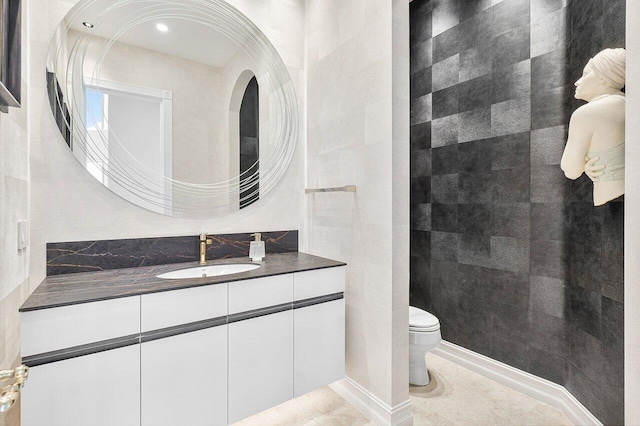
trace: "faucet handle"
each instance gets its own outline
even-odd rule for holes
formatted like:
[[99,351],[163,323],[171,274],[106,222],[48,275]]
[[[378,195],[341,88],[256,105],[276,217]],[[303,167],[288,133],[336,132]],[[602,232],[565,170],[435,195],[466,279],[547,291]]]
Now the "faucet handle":
[[209,236],[205,233],[203,233],[199,235],[200,242],[204,242],[208,245],[211,245],[212,243],[212,239],[210,238],[207,237]]

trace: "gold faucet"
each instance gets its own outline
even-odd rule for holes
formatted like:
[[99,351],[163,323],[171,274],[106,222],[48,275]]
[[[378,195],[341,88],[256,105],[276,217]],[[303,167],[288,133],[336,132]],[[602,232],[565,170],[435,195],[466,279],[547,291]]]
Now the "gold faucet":
[[199,257],[199,264],[201,265],[205,265],[206,263],[206,245],[211,245],[212,243],[212,239],[205,233],[201,234],[200,234],[199,238],[200,242]]

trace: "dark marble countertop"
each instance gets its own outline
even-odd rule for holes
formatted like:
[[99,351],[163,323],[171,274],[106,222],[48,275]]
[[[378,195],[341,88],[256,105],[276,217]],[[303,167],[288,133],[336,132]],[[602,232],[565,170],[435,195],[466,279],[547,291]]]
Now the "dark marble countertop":
[[245,272],[215,277],[180,279],[159,279],[156,275],[176,270],[201,266],[196,262],[180,263],[94,272],[88,272],[50,276],[45,278],[20,308],[20,312],[30,311],[69,305],[145,294],[263,277],[346,265],[345,263],[298,252],[290,253],[268,254],[263,262],[252,262],[246,257],[208,261],[207,265],[238,263],[260,263],[261,267]]

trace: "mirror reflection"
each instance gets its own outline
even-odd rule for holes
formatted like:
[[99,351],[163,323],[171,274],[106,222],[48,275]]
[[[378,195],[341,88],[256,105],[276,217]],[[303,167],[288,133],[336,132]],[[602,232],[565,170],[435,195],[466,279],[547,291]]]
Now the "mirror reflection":
[[[202,6],[202,2],[187,0],[169,3],[158,0],[130,0],[117,2],[103,0],[82,2],[67,15],[52,44],[47,67],[50,100],[57,123],[74,155],[97,180],[122,197],[152,211],[175,215],[192,209],[214,214],[235,210],[249,206],[260,198],[261,176],[270,173],[262,167],[279,167],[282,160],[289,163],[279,144],[282,114],[290,121],[280,101],[284,89],[291,89],[288,75],[281,81],[274,79],[275,73],[261,61],[275,59],[261,48],[254,38],[264,35],[249,27],[256,35],[239,33],[233,25],[225,26],[230,17]],[[274,122],[269,118],[273,113],[281,119]],[[226,4],[227,12],[240,13]],[[245,18],[240,24],[246,26],[251,23]],[[276,55],[279,68],[285,68]],[[224,2],[204,2],[218,5]],[[287,139],[295,132],[287,132]]]

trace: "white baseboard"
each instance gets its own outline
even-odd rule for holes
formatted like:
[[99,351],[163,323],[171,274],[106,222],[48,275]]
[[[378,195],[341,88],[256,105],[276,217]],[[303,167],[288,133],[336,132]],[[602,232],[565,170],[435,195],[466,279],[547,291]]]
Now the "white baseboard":
[[382,426],[411,426],[413,422],[410,399],[393,407],[389,406],[350,378],[345,376],[345,378],[330,385],[332,389],[364,415],[367,419],[376,424]]
[[431,352],[475,372],[559,409],[576,425],[591,425],[602,426],[601,422],[562,386],[552,382],[459,346],[443,340],[439,346]]

